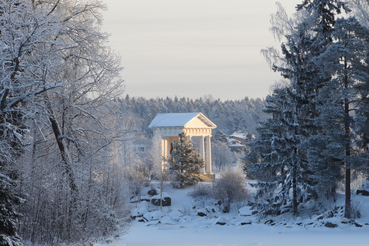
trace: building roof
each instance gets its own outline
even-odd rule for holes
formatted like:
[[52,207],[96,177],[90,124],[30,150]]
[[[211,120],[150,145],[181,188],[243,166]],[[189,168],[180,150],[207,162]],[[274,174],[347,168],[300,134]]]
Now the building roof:
[[212,128],[216,128],[216,125],[212,122],[200,112],[196,112],[192,113],[174,113],[158,114],[149,125],[149,128],[173,127],[190,127],[191,123],[195,121],[196,119],[201,121],[204,125],[205,127]]

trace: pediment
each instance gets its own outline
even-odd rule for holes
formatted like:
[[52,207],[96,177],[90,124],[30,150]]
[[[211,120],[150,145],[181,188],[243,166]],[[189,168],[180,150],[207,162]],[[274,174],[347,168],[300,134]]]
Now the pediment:
[[209,128],[213,129],[216,128],[216,125],[207,118],[201,113],[200,112],[197,116],[192,119],[187,123],[184,126],[184,128]]
[[217,126],[201,113],[196,112],[198,113],[177,113],[159,114],[155,117],[149,126],[149,128],[168,128],[172,127],[193,128],[208,128],[213,129]]

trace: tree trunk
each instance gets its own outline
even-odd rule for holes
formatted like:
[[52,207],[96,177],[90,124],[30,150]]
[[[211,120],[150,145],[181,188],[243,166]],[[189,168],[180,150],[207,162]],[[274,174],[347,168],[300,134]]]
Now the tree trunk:
[[78,190],[74,173],[72,167],[72,161],[67,147],[65,141],[63,137],[58,123],[53,110],[52,107],[51,103],[47,94],[46,92],[45,94],[45,100],[49,116],[49,121],[50,119],[52,129],[61,155],[64,166],[63,165],[64,172],[67,177],[69,185],[71,191],[72,199],[75,203],[75,199],[77,198]]
[[[345,146],[345,166],[346,170],[345,175],[345,212],[344,216],[347,218],[351,218],[351,191],[350,187],[351,179],[351,171],[350,166],[348,162],[350,155],[350,125],[349,106],[349,102],[347,92],[346,93],[344,101],[345,119],[345,137],[346,141]],[[347,91],[348,87],[348,78],[346,74],[344,77],[344,82],[345,88]],[[345,71],[347,68],[347,62],[345,58],[344,57],[345,61]]]
[[295,217],[298,213],[298,209],[297,194],[297,172],[296,167],[293,167],[293,178],[292,182],[293,196],[292,204],[293,206],[293,214]]

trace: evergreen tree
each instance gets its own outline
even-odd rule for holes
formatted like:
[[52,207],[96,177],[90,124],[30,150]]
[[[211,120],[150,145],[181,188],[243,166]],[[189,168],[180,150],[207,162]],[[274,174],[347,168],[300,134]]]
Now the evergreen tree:
[[[353,16],[347,19],[338,19],[335,24],[335,29],[332,35],[335,41],[331,45],[326,51],[318,57],[316,62],[324,69],[328,71],[332,71],[332,79],[326,82],[319,96],[319,101],[323,103],[319,106],[320,115],[317,119],[317,123],[324,129],[325,134],[320,137],[324,138],[326,155],[329,160],[326,165],[322,164],[318,165],[319,170],[325,167],[331,171],[330,175],[332,176],[340,172],[341,166],[345,168],[345,186],[346,192],[345,217],[350,218],[351,208],[350,188],[351,176],[351,168],[357,165],[357,158],[351,154],[355,152],[355,147],[352,140],[357,139],[354,126],[355,120],[350,111],[360,110],[360,107],[353,107],[357,97],[356,85],[368,80],[369,76],[367,71],[368,65],[364,61],[369,51],[369,45],[366,43],[369,38],[369,30],[361,25]],[[335,172],[331,168],[327,168],[327,164],[334,167]]]
[[214,136],[215,140],[220,142],[223,143],[228,143],[227,137],[226,137],[225,133],[221,130],[217,130]]
[[186,186],[195,184],[200,181],[199,175],[202,167],[204,167],[204,160],[200,158],[198,153],[193,146],[190,140],[187,140],[185,132],[179,133],[179,139],[173,143],[173,149],[171,153],[171,157],[168,161],[169,167],[169,171],[172,173],[173,177],[172,183],[175,188],[182,188]]
[[255,196],[256,201],[254,205],[260,209],[264,214],[279,214],[288,211],[291,206],[293,215],[298,215],[298,205],[302,202],[309,199],[311,195],[309,183],[305,180],[307,165],[304,154],[299,149],[300,143],[302,138],[300,134],[299,126],[295,112],[296,106],[292,98],[289,86],[275,89],[272,96],[268,96],[266,100],[269,104],[265,110],[265,112],[273,115],[273,117],[262,124],[258,130],[260,137],[250,145],[253,154],[246,158],[251,165],[247,168],[247,172],[259,181],[254,186],[259,188]]

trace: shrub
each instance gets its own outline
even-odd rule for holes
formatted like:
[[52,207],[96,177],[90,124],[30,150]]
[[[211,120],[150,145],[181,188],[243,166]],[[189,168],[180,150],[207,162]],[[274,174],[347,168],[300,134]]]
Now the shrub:
[[219,199],[223,207],[223,212],[229,212],[231,204],[235,202],[240,202],[245,200],[248,196],[248,192],[245,186],[245,175],[240,171],[236,170],[231,167],[226,167],[221,173],[219,178],[213,181],[213,185],[212,190],[214,198]]
[[198,184],[198,185],[194,187],[194,189],[188,194],[194,198],[199,198],[203,197],[207,198],[211,196],[211,190],[209,186],[205,184]]

